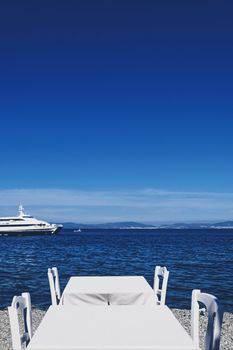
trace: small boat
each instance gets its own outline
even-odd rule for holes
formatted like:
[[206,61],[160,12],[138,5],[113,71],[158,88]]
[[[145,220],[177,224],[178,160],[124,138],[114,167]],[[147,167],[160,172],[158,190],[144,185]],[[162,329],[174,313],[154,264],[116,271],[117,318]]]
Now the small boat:
[[8,236],[15,235],[20,235],[22,236],[27,235],[56,234],[62,229],[63,225],[53,224],[44,221],[38,220],[32,216],[25,213],[24,209],[21,204],[19,207],[19,212],[18,216],[12,217],[0,217],[0,235]]
[[77,233],[81,232],[81,231],[80,227],[79,229],[76,229],[72,232]]

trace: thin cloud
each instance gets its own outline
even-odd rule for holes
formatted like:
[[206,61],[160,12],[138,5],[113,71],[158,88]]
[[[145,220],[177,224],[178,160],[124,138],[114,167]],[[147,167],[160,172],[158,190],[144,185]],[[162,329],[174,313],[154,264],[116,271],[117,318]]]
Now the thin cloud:
[[146,222],[194,221],[209,220],[223,220],[230,219],[233,215],[233,193],[195,192],[174,192],[161,189],[147,188],[148,189],[91,191],[64,189],[10,189],[0,190],[0,215],[12,215],[12,210],[16,210],[17,205],[21,203],[35,215],[43,216],[45,218],[60,221],[77,221],[94,222],[107,221],[138,220]]

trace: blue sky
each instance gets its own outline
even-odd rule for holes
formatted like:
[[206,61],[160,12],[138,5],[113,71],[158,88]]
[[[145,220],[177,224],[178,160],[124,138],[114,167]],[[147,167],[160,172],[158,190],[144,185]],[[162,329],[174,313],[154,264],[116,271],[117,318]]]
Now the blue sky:
[[1,152],[0,173],[0,214],[12,214],[20,200],[34,214],[53,220],[69,220],[89,222],[132,220],[155,222],[222,220],[233,218],[233,101],[233,40],[232,3],[227,1],[86,1],[29,1],[0,4],[0,113],[1,127],[0,148]]

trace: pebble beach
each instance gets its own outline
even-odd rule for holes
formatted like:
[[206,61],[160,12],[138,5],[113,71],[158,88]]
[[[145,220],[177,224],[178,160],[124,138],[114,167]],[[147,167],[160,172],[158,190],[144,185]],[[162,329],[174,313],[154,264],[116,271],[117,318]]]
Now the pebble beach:
[[[222,330],[221,343],[220,350],[233,350],[233,314],[225,312],[224,315]],[[12,350],[10,329],[8,316],[8,312],[5,308],[4,310],[0,310],[0,350]],[[190,310],[172,309],[173,313],[190,335]],[[44,316],[46,311],[38,309],[32,309],[33,325],[34,333]],[[207,319],[206,315],[200,315],[200,333],[201,349],[204,350],[203,335],[205,331],[207,323]]]

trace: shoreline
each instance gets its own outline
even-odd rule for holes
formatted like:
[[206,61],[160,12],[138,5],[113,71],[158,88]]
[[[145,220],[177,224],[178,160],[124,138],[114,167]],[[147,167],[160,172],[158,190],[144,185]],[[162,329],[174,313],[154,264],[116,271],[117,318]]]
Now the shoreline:
[[[225,312],[223,321],[222,330],[220,350],[233,350],[233,313]],[[12,350],[11,343],[11,339],[10,328],[7,309],[0,309],[0,350]],[[190,321],[191,317],[190,310],[180,309],[172,309],[175,316],[190,335]],[[35,332],[46,312],[47,311],[36,308],[33,308],[32,311],[33,333]],[[203,335],[205,331],[207,323],[207,319],[206,315],[200,315],[200,345],[202,350],[204,349]]]

